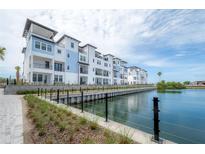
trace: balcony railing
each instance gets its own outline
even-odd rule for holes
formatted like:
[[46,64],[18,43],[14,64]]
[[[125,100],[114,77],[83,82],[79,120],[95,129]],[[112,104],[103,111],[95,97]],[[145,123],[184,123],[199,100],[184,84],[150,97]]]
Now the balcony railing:
[[35,68],[48,69],[52,70],[52,65],[48,64],[50,65],[39,63],[33,63],[33,67]]
[[80,73],[83,74],[88,74],[88,70],[81,70],[80,68]]
[[102,72],[97,72],[94,74],[102,76]]

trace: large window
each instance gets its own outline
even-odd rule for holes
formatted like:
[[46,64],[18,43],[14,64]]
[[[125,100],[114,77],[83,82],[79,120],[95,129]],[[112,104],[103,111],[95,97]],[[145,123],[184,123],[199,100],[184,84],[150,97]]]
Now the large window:
[[101,65],[101,61],[99,60],[97,60],[97,64],[100,65]]
[[38,74],[38,82],[42,82],[43,80],[43,75],[42,74]]
[[54,75],[54,82],[58,82],[58,75]]
[[47,51],[51,52],[52,50],[52,49],[51,45],[47,45]]
[[54,75],[54,82],[63,82],[63,76],[61,75]]
[[40,42],[39,41],[35,41],[35,47],[36,49],[40,49]]
[[37,74],[33,74],[33,82],[36,82],[37,80]]
[[59,75],[59,82],[63,82],[63,76],[61,75]]
[[41,49],[44,50],[46,50],[46,44],[44,43],[41,44]]
[[103,66],[108,67],[108,64],[106,63],[103,64],[105,65]]
[[34,73],[33,76],[33,82],[42,82],[43,80],[43,75],[42,74],[38,74]]
[[80,61],[86,62],[86,57],[81,55],[80,56]]
[[57,71],[63,71],[63,64],[57,63],[55,63],[54,66],[54,70]]

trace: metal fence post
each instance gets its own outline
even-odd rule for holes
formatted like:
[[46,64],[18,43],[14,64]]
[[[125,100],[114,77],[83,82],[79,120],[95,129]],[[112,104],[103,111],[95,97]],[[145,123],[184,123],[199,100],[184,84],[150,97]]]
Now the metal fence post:
[[153,100],[153,104],[154,118],[154,140],[158,142],[159,142],[159,131],[160,133],[159,126],[159,120],[160,122],[159,117],[159,111],[160,111],[158,107],[158,101],[159,103],[158,97],[154,97]]
[[81,91],[81,105],[82,113],[84,109],[83,100],[83,91]]
[[38,95],[39,97],[40,90],[38,87]]
[[58,88],[57,93],[57,103],[59,103],[59,94],[60,92]]
[[52,89],[50,89],[50,102],[52,99]]
[[7,85],[9,85],[9,79],[7,77],[7,81],[6,79],[7,82]]
[[41,87],[41,98],[42,96],[42,91],[43,91]]
[[47,88],[46,90],[45,88],[45,100],[46,98]]
[[105,97],[105,110],[106,118],[106,122],[108,122],[108,94],[106,92]]
[[69,105],[69,90],[67,90],[67,105]]

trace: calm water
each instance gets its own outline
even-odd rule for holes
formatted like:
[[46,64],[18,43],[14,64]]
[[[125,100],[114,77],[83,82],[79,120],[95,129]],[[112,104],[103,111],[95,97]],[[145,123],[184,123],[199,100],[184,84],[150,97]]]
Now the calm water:
[[[159,103],[160,113],[160,137],[179,143],[205,143],[205,90],[181,90],[181,93],[158,93],[155,91],[146,92],[116,97],[112,99],[109,99],[109,119],[122,123],[127,125],[144,131],[153,134],[153,112],[152,110],[153,106],[152,99],[154,96],[158,96],[160,101]],[[105,107],[104,100],[100,100],[92,103],[85,104],[85,110],[96,114],[104,117]]]

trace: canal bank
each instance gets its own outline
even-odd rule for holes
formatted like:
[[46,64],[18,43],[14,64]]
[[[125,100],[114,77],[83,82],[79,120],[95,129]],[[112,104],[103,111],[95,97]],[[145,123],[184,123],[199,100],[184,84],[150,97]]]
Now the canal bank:
[[64,91],[63,93],[58,90],[54,92],[50,91],[45,91],[41,89],[38,95],[39,96],[50,99],[51,100],[55,100],[58,102],[66,103],[70,104],[74,104],[79,103],[83,100],[85,102],[95,101],[100,99],[104,99],[106,96],[110,98],[113,97],[125,95],[136,93],[144,92],[149,91],[155,90],[157,88],[153,87],[146,87],[142,88],[139,88],[125,89],[111,90],[107,91],[109,90],[99,91],[101,92],[96,91],[92,92],[87,92],[85,89],[83,92],[83,90],[78,94],[73,94],[68,92],[70,91]]
[[[42,99],[57,106],[58,107],[62,107],[81,117],[85,118],[88,120],[96,122],[102,127],[110,130],[116,133],[127,136],[128,137],[135,141],[135,142],[145,144],[155,144],[157,143],[152,140],[153,136],[153,135],[142,131],[128,126],[122,124],[111,120],[108,120],[108,122],[105,121],[105,119],[99,116],[85,111],[83,112],[80,111],[82,110],[63,104],[57,104],[57,102],[53,101],[48,100],[50,99],[40,98]],[[163,144],[173,144],[175,143],[168,140],[163,139],[162,145]]]

